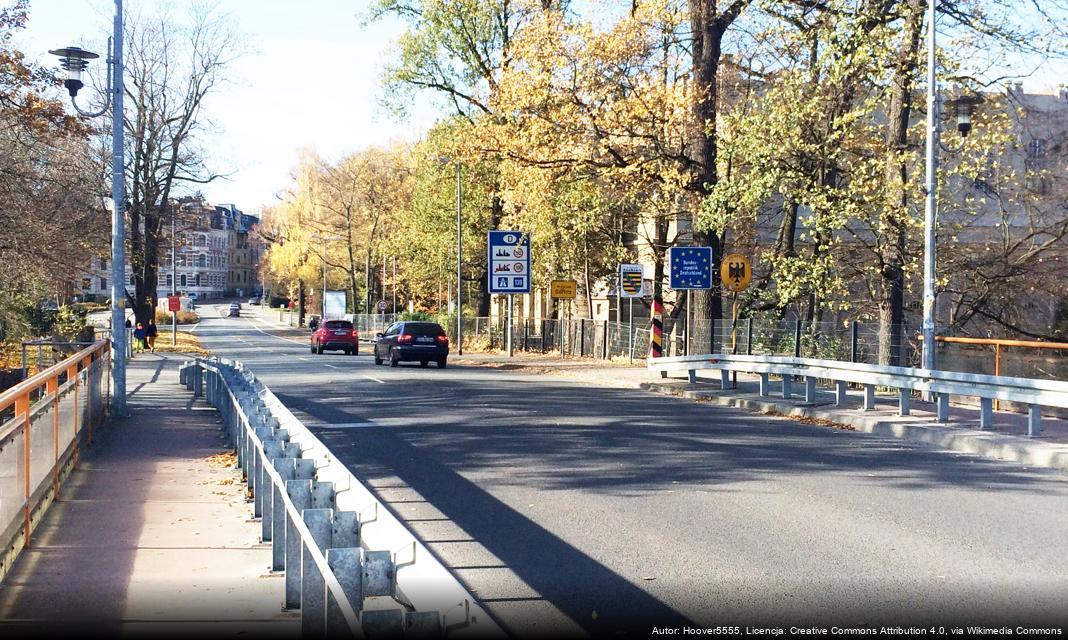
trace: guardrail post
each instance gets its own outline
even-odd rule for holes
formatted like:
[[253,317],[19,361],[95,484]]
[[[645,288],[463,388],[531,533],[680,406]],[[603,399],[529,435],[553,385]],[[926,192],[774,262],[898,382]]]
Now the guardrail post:
[[[326,551],[327,562],[342,588],[345,596],[355,611],[359,612],[362,608],[363,594],[362,595],[363,550],[356,545],[337,548],[331,548]],[[332,593],[327,592],[327,608],[326,629],[328,637],[350,637],[350,631]],[[335,530],[334,544],[338,543]]]
[[993,400],[990,398],[980,398],[980,429],[990,429],[993,425]]
[[[284,487],[276,485],[272,487],[271,528],[272,556],[272,571],[282,571],[285,567],[286,541],[286,511],[282,493]],[[280,458],[273,461],[274,467],[281,477],[283,484],[290,480],[294,480],[294,460],[290,458]]]
[[798,319],[795,320],[794,335],[794,357],[798,359],[801,355],[801,339],[802,321]]
[[835,406],[844,406],[847,400],[847,394],[848,382],[839,380],[835,382],[836,389],[835,402]]
[[732,388],[731,386],[730,371],[726,369],[721,369],[721,389],[726,390]]
[[367,610],[361,617],[361,625],[365,636],[371,638],[377,637],[390,638],[396,638],[404,636],[404,613],[399,609],[383,609],[379,610]]
[[1041,405],[1031,404],[1028,407],[1028,437],[1040,437],[1042,428],[1041,423]]
[[584,319],[580,318],[579,321],[580,350],[580,357],[584,357],[585,353],[584,352],[585,344]]
[[688,382],[691,383],[696,383],[697,379],[696,372],[696,370],[691,369],[687,371],[688,377]]
[[864,384],[864,392],[863,411],[870,411],[875,410],[876,406],[875,397],[875,385],[871,384]]
[[[302,548],[301,617],[302,637],[307,638],[326,637],[326,587],[325,578],[307,550]],[[323,553],[331,547],[332,519],[333,509],[313,508],[302,510],[302,517],[311,534],[312,540],[304,540],[303,545],[316,545]]]
[[816,403],[816,378],[812,376],[806,376],[805,381],[805,403],[812,404]]
[[942,392],[938,394],[936,402],[936,418],[938,422],[947,422],[949,418],[949,402],[950,394]]
[[858,355],[858,322],[855,320],[851,322],[850,353],[850,362],[858,362],[859,353]]
[[[301,539],[296,526],[292,520],[292,515],[286,512],[286,522],[285,585],[285,605],[287,609],[299,609],[301,605],[301,591],[302,579],[301,575],[302,547]],[[286,482],[286,490],[298,513],[311,508],[312,480],[291,480]]]
[[272,541],[273,525],[273,493],[270,489],[271,481],[268,468],[273,466],[273,460],[281,458],[282,452],[282,442],[275,440],[264,441],[264,464],[260,465],[260,478],[255,499],[260,506],[261,515],[261,541],[266,542]]
[[770,396],[769,383],[769,374],[763,371],[760,375],[759,390],[760,396]]
[[792,380],[791,376],[787,374],[782,374],[782,397],[785,401],[791,399],[792,395],[791,384]]
[[899,416],[906,416],[910,415],[911,395],[911,389],[905,388],[899,388]]

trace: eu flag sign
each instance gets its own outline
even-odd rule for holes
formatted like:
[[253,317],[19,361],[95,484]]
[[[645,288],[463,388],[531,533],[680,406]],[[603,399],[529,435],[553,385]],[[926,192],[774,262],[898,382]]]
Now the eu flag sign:
[[669,251],[670,281],[670,288],[674,290],[691,290],[710,289],[712,285],[712,247],[671,247]]

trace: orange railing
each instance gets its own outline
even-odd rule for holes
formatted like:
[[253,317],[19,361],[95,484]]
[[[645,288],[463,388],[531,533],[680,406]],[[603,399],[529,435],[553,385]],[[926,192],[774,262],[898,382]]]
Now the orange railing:
[[110,351],[108,341],[98,341],[0,394],[0,529],[0,578],[9,568],[15,553],[24,546],[28,546],[35,519],[58,493],[61,477],[77,463],[79,446],[83,440],[92,443],[92,430],[103,418],[110,394]]
[[[1024,348],[1039,349],[1068,350],[1068,343],[1060,342],[1033,341],[1006,339],[961,337],[951,336],[936,336],[935,341],[954,344],[964,344],[980,346],[994,346],[994,375],[998,376],[1002,375],[1002,348]],[[995,409],[999,409],[999,400],[994,400]]]

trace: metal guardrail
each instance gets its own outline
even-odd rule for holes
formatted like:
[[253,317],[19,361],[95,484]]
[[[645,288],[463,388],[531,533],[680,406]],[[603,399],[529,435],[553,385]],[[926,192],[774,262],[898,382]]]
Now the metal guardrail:
[[723,354],[706,354],[649,359],[646,368],[666,374],[672,371],[685,371],[690,381],[695,383],[697,370],[711,369],[721,371],[721,385],[724,389],[731,388],[730,371],[760,375],[760,395],[770,395],[769,375],[782,376],[781,392],[784,399],[792,398],[792,377],[799,376],[805,379],[805,402],[814,402],[818,379],[835,382],[835,405],[843,405],[847,400],[848,383],[863,386],[863,409],[874,410],[876,386],[898,389],[899,415],[909,415],[912,392],[927,392],[936,395],[936,418],[941,423],[949,420],[949,401],[952,396],[974,397],[980,400],[980,429],[993,428],[993,401],[998,400],[1016,402],[1028,406],[1028,436],[1035,437],[1041,435],[1041,411],[1043,407],[1068,408],[1068,382],[986,375],[903,367],[893,367],[836,361],[776,356],[750,356]]
[[91,444],[93,429],[102,421],[110,394],[110,349],[107,341],[98,341],[0,394],[0,478],[0,579],[6,574],[18,553],[30,543],[31,534],[47,508],[58,494],[61,482],[77,462],[79,449],[83,442]]
[[240,363],[213,358],[192,360],[179,367],[180,381],[219,410],[253,500],[253,516],[261,519],[261,539],[272,544],[272,570],[285,572],[285,607],[300,610],[304,636],[389,637],[504,637],[502,630],[449,571],[255,376]]

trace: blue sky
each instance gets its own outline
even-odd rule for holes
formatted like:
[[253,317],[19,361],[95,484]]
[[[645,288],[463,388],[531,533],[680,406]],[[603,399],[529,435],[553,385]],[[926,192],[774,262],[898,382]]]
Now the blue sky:
[[[209,99],[208,112],[218,131],[203,140],[213,170],[233,173],[233,177],[205,186],[204,191],[213,203],[234,203],[249,213],[274,201],[276,193],[285,188],[299,149],[308,147],[330,158],[371,145],[420,138],[435,120],[434,110],[425,104],[413,110],[408,122],[399,122],[380,105],[382,61],[403,28],[396,22],[382,22],[363,28],[360,15],[368,4],[363,0],[222,0],[217,6],[234,20],[250,51],[234,64],[229,85]],[[29,24],[15,42],[28,56],[44,64],[58,64],[46,50],[69,44],[82,44],[102,53],[111,30],[114,0],[31,0]],[[156,7],[156,0],[125,0],[126,10]],[[189,0],[173,0],[169,3],[178,14],[190,6]]]
[[[392,19],[364,27],[361,21],[369,0],[217,0],[218,9],[231,16],[249,51],[233,65],[230,84],[208,100],[207,111],[217,130],[203,140],[212,170],[233,174],[203,188],[212,203],[233,203],[249,213],[276,201],[276,195],[286,187],[299,150],[307,147],[330,159],[372,145],[383,145],[395,140],[417,141],[429,128],[437,116],[430,100],[420,100],[403,122],[380,106],[382,63],[404,27]],[[28,56],[44,64],[55,65],[56,61],[46,50],[75,43],[102,52],[111,29],[114,0],[32,0],[29,26],[15,41]],[[1023,80],[1027,91],[1053,92],[1056,83],[1068,81],[1068,67],[1063,61],[1041,65],[1036,74]],[[163,0],[125,0],[127,10],[153,11]],[[194,0],[171,0],[167,3],[178,16],[187,10]]]

